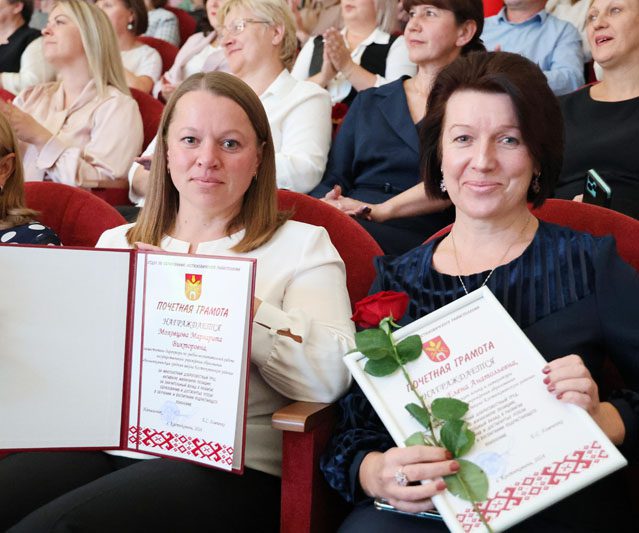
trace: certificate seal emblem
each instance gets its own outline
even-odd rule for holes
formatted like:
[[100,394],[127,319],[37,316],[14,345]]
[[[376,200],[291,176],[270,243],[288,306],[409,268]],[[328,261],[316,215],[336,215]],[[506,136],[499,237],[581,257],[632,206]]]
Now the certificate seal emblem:
[[441,362],[447,359],[450,355],[450,350],[440,335],[434,338],[427,341],[423,344],[423,349],[429,358],[434,362]]
[[202,289],[202,274],[185,274],[185,294],[187,298],[191,301],[195,301],[199,299],[201,295]]

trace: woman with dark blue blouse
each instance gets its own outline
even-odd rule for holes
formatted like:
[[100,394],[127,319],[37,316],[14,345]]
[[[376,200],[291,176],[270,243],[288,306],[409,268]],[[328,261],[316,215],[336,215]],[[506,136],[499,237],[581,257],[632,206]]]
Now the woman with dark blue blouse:
[[[402,324],[409,323],[486,284],[549,363],[539,377],[558,401],[582,406],[629,460],[639,457],[639,316],[635,310],[639,295],[639,275],[618,257],[612,237],[600,238],[536,220],[527,208],[527,201],[538,207],[552,192],[561,167],[563,146],[561,116],[558,104],[539,68],[519,55],[504,53],[471,54],[454,62],[439,75],[430,94],[422,138],[422,172],[427,193],[436,198],[450,198],[456,209],[456,221],[450,233],[398,258],[377,261],[378,275],[372,291],[391,290],[407,292],[411,300]],[[321,466],[329,483],[349,501],[358,504],[342,527],[342,531],[446,531],[443,523],[406,515],[375,511],[371,499],[384,498],[400,511],[414,513],[432,509],[431,497],[447,488],[443,477],[458,470],[458,462],[448,459],[444,449],[420,446],[397,448],[359,388],[341,401],[343,415]],[[627,531],[632,507],[622,474],[617,472],[518,525],[513,531]],[[629,386],[600,399],[597,385],[606,355],[611,357]],[[405,476],[409,482],[430,481],[402,486],[398,480]]]
[[25,207],[23,170],[21,158],[18,151],[15,135],[4,115],[0,113],[0,243],[22,244],[61,245],[57,235],[50,229],[35,220],[36,212]]
[[425,113],[427,96],[433,81],[440,70],[459,56],[475,50],[484,50],[480,37],[483,26],[483,10],[481,0],[404,0],[403,4],[410,17],[404,33],[410,59],[418,66],[417,74],[412,78],[405,77],[375,89],[369,89],[358,94],[349,110],[332,146],[322,181],[310,194],[327,202],[351,215],[358,216],[358,220],[377,241],[385,252],[391,254],[402,253],[418,245],[433,233],[452,222],[452,212],[447,201],[433,199],[423,212],[430,213],[423,216],[400,218],[403,214],[386,210],[384,202],[415,186],[419,180],[419,129]]

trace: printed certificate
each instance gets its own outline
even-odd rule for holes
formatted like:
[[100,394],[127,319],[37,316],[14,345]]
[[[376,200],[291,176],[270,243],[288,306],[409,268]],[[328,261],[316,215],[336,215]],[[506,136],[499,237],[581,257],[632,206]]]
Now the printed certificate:
[[[245,417],[255,271],[255,260],[124,250],[84,250],[65,248],[4,246],[0,248],[0,268],[6,277],[0,307],[0,426],[0,449],[121,449],[186,460],[241,473],[243,466]],[[8,282],[13,276],[30,281],[24,284]]]
[[[397,341],[417,333],[423,342],[423,353],[418,359],[405,365],[414,383],[428,404],[437,397],[453,397],[469,403],[469,411],[465,419],[476,434],[476,443],[465,457],[483,468],[489,479],[488,500],[478,504],[493,530],[500,531],[510,527],[548,506],[624,466],[628,463],[587,413],[579,407],[560,402],[545,389],[542,369],[547,363],[486,286],[394,332]],[[364,372],[365,357],[358,352],[345,356],[345,362],[398,446],[404,446],[404,440],[422,427],[403,406],[416,400],[400,371],[379,379]],[[469,503],[447,492],[432,499],[451,532],[484,531],[484,527]]]

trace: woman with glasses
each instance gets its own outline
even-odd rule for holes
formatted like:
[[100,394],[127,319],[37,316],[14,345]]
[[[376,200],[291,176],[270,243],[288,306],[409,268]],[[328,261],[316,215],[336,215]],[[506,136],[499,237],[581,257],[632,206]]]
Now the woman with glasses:
[[[285,0],[227,0],[218,12],[218,29],[230,71],[249,85],[259,97],[266,111],[273,137],[275,149],[277,187],[307,193],[318,184],[324,171],[331,140],[331,103],[327,92],[315,84],[296,80],[289,72],[297,50],[297,42],[292,14]],[[149,172],[140,164],[136,163],[131,168],[129,175],[131,186],[130,197],[133,202],[139,202],[147,193]],[[142,157],[147,158],[155,151],[155,142],[151,142]]]
[[326,91],[313,84],[296,80],[290,73],[297,50],[297,42],[292,13],[285,0],[228,0],[222,7],[218,16],[222,33],[222,42],[231,72],[247,83],[259,96],[266,110],[275,143],[278,187],[306,193],[318,184],[324,171],[331,138],[331,108],[330,99]]

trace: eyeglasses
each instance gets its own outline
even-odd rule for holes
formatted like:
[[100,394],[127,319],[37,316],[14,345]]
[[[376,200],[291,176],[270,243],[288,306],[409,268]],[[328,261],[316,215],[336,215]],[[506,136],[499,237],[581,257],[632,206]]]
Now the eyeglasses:
[[224,38],[229,35],[235,36],[243,32],[249,23],[253,23],[270,24],[270,22],[268,21],[253,19],[238,19],[231,22],[230,26],[225,26],[221,29],[220,33],[220,37]]

